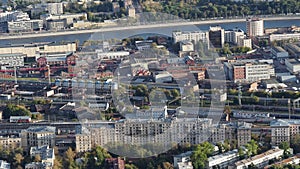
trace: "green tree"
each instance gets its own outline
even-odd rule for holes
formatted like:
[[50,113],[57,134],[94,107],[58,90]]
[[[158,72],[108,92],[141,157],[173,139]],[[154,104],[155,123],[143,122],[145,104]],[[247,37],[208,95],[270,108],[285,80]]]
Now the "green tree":
[[11,116],[29,116],[31,115],[30,111],[25,108],[24,106],[12,104],[8,104],[3,111],[3,118],[7,119]]
[[208,156],[212,154],[214,150],[214,146],[208,142],[204,142],[204,143],[197,145],[191,157],[192,162],[195,169],[204,169],[205,167],[205,163],[207,160]]
[[290,146],[288,142],[282,142],[279,146],[279,148],[284,150],[284,155],[285,157],[289,155],[291,153],[289,152]]

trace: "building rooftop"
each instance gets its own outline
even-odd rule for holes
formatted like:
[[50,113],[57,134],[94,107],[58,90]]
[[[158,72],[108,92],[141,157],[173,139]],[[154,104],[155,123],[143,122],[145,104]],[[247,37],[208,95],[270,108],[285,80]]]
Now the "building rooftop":
[[1,160],[0,161],[0,168],[3,169],[10,169],[10,163],[5,162],[7,161]]
[[274,148],[276,149],[272,149],[267,151],[263,153],[249,158],[242,160],[239,161],[235,163],[235,166],[247,165],[252,163],[253,161],[264,158],[265,156],[265,158],[270,155],[281,151],[283,152],[284,151],[278,148]]
[[39,154],[42,160],[52,159],[56,158],[54,156],[54,150],[53,148],[49,148],[49,146],[47,145],[43,145],[45,146],[37,147],[31,147],[30,150],[30,154],[31,156],[35,156],[35,155]]
[[28,128],[27,131],[28,132],[54,132],[55,134],[56,128],[55,127],[49,126],[32,126]]
[[277,52],[286,52],[282,47],[278,46],[274,46],[273,49],[274,50]]

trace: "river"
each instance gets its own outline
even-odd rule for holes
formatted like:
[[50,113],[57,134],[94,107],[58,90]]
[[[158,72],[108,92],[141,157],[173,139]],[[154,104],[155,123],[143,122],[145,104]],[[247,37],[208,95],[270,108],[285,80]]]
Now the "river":
[[[210,26],[215,26],[219,25],[226,30],[227,29],[239,28],[246,31],[246,22],[231,22],[233,23],[210,24],[193,25],[179,26],[164,27],[160,27],[145,29],[137,29],[117,31],[109,31],[101,33],[100,32],[94,33],[88,33],[68,35],[51,36],[45,37],[24,38],[16,39],[4,39],[0,41],[0,46],[12,44],[34,43],[39,42],[47,42],[74,41],[79,40],[80,44],[81,43],[87,40],[108,39],[114,38],[121,39],[132,36],[142,34],[163,34],[161,35],[171,36],[172,31],[176,30],[187,31],[207,31]],[[300,26],[300,18],[295,20],[272,20],[264,21],[264,28],[281,27],[286,27],[294,25]]]

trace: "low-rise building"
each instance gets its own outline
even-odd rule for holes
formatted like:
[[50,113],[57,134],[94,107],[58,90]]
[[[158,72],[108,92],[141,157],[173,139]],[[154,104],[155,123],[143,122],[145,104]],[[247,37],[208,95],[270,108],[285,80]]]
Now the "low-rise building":
[[183,168],[183,166],[188,166],[191,161],[191,159],[192,151],[189,151],[178,155],[174,155],[173,160],[173,164],[174,168],[183,169],[187,169],[185,168],[189,169],[187,168],[189,167]]
[[185,52],[195,51],[194,50],[194,46],[192,42],[188,41],[181,41],[180,44],[180,51]]
[[216,168],[221,169],[227,169],[229,165],[239,160],[239,154],[237,149],[234,149],[234,150],[226,152],[226,153],[221,154],[210,157],[207,159],[206,166],[207,169],[212,169]]
[[117,158],[109,158],[105,159],[105,166],[107,166],[107,168],[112,169],[125,169],[125,161],[119,157]]
[[281,47],[279,46],[273,46],[271,50],[271,52],[274,58],[280,59],[284,58],[288,58],[289,56],[288,52]]
[[300,57],[300,44],[286,44],[284,47],[290,55],[294,57],[295,59],[299,59]]
[[31,158],[35,158],[36,156],[40,156],[41,160],[43,161],[40,161],[46,163],[50,163],[54,164],[55,156],[54,152],[54,148],[49,148],[48,144],[43,146],[37,147],[31,147],[30,150],[30,156]]
[[298,165],[300,162],[300,154],[298,154],[294,156],[288,158],[275,163],[267,166],[263,168],[266,169],[273,168],[274,166],[277,167],[282,167],[289,164],[296,165]]
[[0,169],[11,169],[11,167],[10,163],[6,162],[8,161],[0,160]]
[[269,161],[278,159],[283,155],[284,151],[284,150],[278,148],[274,148],[274,149],[269,150],[264,153],[254,156],[250,158],[238,161],[234,163],[233,168],[236,169],[243,169],[247,168],[251,165],[255,165],[254,166],[259,168],[263,168],[269,164]]
[[285,64],[288,71],[292,74],[298,74],[300,71],[300,61],[297,59],[285,59]]
[[52,20],[47,20],[46,23],[46,29],[48,30],[52,30],[50,31],[57,30],[55,31],[59,30],[63,30],[67,28],[67,21],[66,19],[62,19],[54,20],[50,19]]
[[269,35],[269,38],[270,42],[277,41],[286,40],[293,39],[300,40],[300,33],[287,33],[283,34],[273,34]]

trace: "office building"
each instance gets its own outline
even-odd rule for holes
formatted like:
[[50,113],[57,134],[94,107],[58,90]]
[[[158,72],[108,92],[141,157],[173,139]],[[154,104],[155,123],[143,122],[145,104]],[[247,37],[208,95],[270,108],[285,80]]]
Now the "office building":
[[216,48],[222,48],[224,46],[225,38],[225,33],[224,29],[223,29],[219,26],[215,26],[217,27],[210,27],[209,32],[209,40],[212,46]]
[[251,18],[247,18],[246,23],[247,35],[248,37],[263,36],[264,34],[264,25],[263,20],[255,17]]
[[27,151],[31,148],[29,147],[36,146],[40,147],[46,145],[47,145],[51,147],[55,146],[55,132],[56,128],[55,127],[45,126],[32,126],[25,130],[22,130],[20,134],[22,142],[22,148],[26,151]]
[[275,76],[275,74],[274,69],[272,64],[266,63],[260,60],[254,60],[248,59],[250,60],[237,60],[226,62],[224,62],[224,65],[225,73],[228,79],[234,81],[235,83],[238,82],[254,82],[259,81],[265,79],[270,79],[271,76]]
[[175,31],[172,33],[172,37],[175,44],[176,43],[182,41],[189,41],[195,43],[196,46],[199,42],[199,41],[203,43],[207,50],[209,47],[209,36],[208,32],[199,32],[201,31],[187,32]]
[[68,27],[69,25],[73,24],[74,20],[86,20],[87,18],[87,13],[77,13],[75,14],[58,14],[60,15],[45,14],[40,16],[40,19],[42,19],[45,26],[47,20],[61,20],[66,19],[66,23]]

